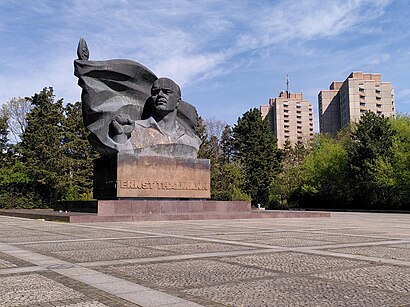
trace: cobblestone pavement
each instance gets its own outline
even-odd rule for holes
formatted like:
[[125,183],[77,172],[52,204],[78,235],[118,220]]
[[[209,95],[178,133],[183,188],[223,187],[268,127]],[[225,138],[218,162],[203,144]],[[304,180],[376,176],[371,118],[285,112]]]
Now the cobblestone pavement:
[[299,218],[248,220],[225,220],[119,223],[69,224],[0,216],[0,306],[201,306],[410,306],[410,215],[370,213],[332,213],[332,218]]

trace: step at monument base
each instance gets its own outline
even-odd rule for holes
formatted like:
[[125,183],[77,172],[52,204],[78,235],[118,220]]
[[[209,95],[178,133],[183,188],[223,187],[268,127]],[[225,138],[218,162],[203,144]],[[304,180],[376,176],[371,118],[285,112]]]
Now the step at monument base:
[[[74,223],[105,222],[125,222],[148,221],[199,220],[222,219],[242,219],[265,218],[281,218],[314,217],[330,217],[330,213],[322,212],[288,211],[252,210],[250,202],[244,201],[220,201],[198,200],[101,200],[93,202],[96,206],[94,209],[90,204],[83,206],[95,214],[74,214],[69,216],[69,222]],[[77,210],[67,210],[70,211],[85,211],[79,209],[77,204]]]

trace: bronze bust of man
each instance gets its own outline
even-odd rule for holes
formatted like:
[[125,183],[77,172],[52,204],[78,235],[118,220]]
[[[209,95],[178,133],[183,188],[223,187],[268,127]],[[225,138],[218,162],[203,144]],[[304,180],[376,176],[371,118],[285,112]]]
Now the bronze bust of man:
[[201,141],[193,132],[186,128],[177,121],[177,110],[181,101],[181,91],[179,86],[172,80],[168,78],[159,78],[152,84],[150,100],[146,103],[151,103],[153,107],[150,116],[146,119],[133,121],[128,115],[121,114],[115,117],[110,125],[109,134],[113,141],[118,144],[117,147],[120,152],[133,153],[136,155],[166,156],[196,158]]

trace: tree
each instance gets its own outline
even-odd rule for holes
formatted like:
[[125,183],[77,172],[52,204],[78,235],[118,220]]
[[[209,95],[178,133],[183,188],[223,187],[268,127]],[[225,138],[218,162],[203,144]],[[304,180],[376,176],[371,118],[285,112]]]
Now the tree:
[[8,101],[3,104],[2,108],[3,114],[6,114],[8,118],[8,124],[12,137],[12,142],[15,143],[19,142],[27,126],[27,118],[26,120],[27,114],[32,110],[31,100],[28,98],[14,97]]
[[234,140],[232,128],[228,125],[226,125],[222,133],[220,142],[222,153],[222,161],[223,163],[232,162],[235,155]]
[[207,118],[205,119],[203,124],[204,124],[207,136],[210,137],[214,136],[219,140],[226,125],[227,125],[226,122],[213,118]]
[[318,207],[331,207],[336,208],[348,205],[351,200],[350,197],[348,181],[348,155],[346,149],[336,140],[327,136],[319,136],[316,141],[311,153],[307,155],[300,168],[301,184],[298,198],[301,206]]
[[265,206],[269,204],[269,190],[275,175],[279,169],[279,160],[280,154],[276,146],[276,142],[273,135],[270,130],[268,122],[262,119],[260,111],[255,108],[244,113],[233,128],[234,140],[234,145],[237,152],[237,156],[242,164],[244,165],[246,177],[244,183],[243,190],[252,197],[252,203],[255,205],[259,203]]
[[0,112],[0,155],[1,157],[0,166],[2,166],[5,164],[5,160],[6,156],[8,153],[8,117],[6,113]]
[[82,121],[82,109],[81,102],[77,102],[73,104],[69,103],[64,109],[65,115],[63,122],[63,128],[62,151],[65,157],[64,162],[64,175],[66,179],[66,189],[62,197],[67,200],[86,199],[92,198],[93,172],[93,161],[98,155],[87,139],[89,134]]
[[356,207],[384,207],[388,206],[391,198],[391,191],[377,189],[377,185],[374,184],[371,173],[377,159],[382,159],[389,156],[391,153],[394,137],[397,133],[392,127],[389,119],[383,116],[379,116],[368,110],[361,118],[351,134],[352,141],[348,148],[349,158],[349,164],[351,180],[351,188],[354,198],[353,200]]
[[281,171],[275,178],[270,191],[270,198],[271,208],[289,208],[299,206],[298,194],[303,183],[302,178],[301,170],[300,166],[310,151],[310,145],[299,142],[293,145],[288,139],[284,144],[283,149],[280,150],[281,154]]
[[402,115],[398,114],[397,119],[390,119],[391,124],[396,133],[393,138],[393,142],[389,155],[381,156],[376,158],[370,169],[370,178],[375,184],[378,191],[383,192],[382,196],[390,197],[383,202],[389,204],[391,209],[410,209],[410,117],[407,115]]
[[23,162],[30,175],[33,180],[33,190],[38,194],[39,206],[50,206],[62,196],[66,182],[64,176],[64,154],[61,148],[63,137],[63,122],[64,120],[62,99],[55,102],[55,97],[52,88],[44,88],[41,92],[30,98],[33,108],[31,112],[27,115],[27,126],[22,136],[22,141],[19,147]]

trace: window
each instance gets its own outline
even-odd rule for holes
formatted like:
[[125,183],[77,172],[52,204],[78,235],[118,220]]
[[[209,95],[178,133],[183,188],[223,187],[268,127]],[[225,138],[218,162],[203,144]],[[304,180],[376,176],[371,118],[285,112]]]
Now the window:
[[297,124],[302,124],[302,121],[297,121]]
[[313,128],[308,129],[311,131],[313,131]]
[[286,108],[288,107],[288,104],[286,104],[282,105]]
[[364,106],[363,107],[367,105],[363,102],[360,102],[360,106]]
[[289,128],[289,125],[285,124],[284,127],[285,128]]
[[284,122],[286,123],[290,123],[288,122],[290,121],[285,119]]
[[381,97],[376,96],[376,100],[381,100]]
[[284,116],[285,118],[289,118],[289,115],[285,114]]
[[286,109],[285,108],[284,112],[287,113],[290,111]]
[[301,119],[303,117],[299,115],[298,114],[297,119]]
[[364,95],[360,95],[360,99],[365,99],[365,96]]
[[376,105],[377,108],[381,108],[382,106],[382,104],[376,104]]
[[296,108],[301,108],[301,105],[300,104],[296,104]]
[[362,92],[364,92],[364,88],[360,88],[359,86],[359,91]]
[[380,94],[381,93],[379,89],[375,89],[375,93],[378,94]]
[[302,127],[301,126],[297,126],[297,129],[302,129]]

